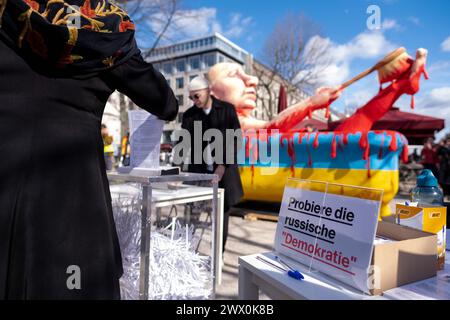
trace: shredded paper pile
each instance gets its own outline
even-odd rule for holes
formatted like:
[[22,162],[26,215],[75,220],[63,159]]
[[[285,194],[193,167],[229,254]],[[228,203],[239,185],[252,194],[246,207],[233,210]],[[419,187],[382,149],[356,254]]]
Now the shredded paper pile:
[[[149,284],[149,299],[154,300],[203,300],[212,298],[212,276],[211,257],[198,255],[195,250],[199,240],[194,237],[194,226],[182,226],[176,218],[172,218],[172,222],[167,228],[151,232]],[[116,194],[112,188],[113,206],[114,216],[122,252],[124,274],[120,281],[121,286],[122,300],[139,300],[140,254],[141,224],[141,194]]]

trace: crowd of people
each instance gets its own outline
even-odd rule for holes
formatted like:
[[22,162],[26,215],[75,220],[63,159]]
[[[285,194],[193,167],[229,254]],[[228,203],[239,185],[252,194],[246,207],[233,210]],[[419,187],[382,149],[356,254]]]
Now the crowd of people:
[[438,143],[435,143],[433,138],[428,139],[425,143],[421,153],[420,162],[424,167],[424,169],[428,169],[432,171],[435,176],[438,180],[444,192],[445,197],[449,200],[450,194],[450,134],[443,139]]

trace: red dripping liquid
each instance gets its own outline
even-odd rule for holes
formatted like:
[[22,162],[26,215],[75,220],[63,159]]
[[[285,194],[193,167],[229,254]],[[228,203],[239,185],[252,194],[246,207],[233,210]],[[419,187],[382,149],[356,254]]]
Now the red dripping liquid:
[[333,159],[335,159],[337,155],[337,152],[336,147],[337,149],[336,143],[337,145],[336,141],[337,137],[336,134],[333,134],[332,142],[331,157]]
[[389,146],[389,150],[392,151],[397,151],[398,149],[397,138],[395,132],[386,132],[388,136],[392,137],[391,138],[391,141]]
[[319,133],[316,133],[315,138],[313,144],[313,148],[316,149],[319,147]]

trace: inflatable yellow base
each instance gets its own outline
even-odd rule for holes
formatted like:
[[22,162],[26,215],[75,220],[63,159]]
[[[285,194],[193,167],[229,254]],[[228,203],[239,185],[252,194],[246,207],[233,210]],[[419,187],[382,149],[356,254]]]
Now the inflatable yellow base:
[[245,195],[243,200],[247,200],[273,202],[281,202],[283,196],[284,188],[289,178],[294,178],[317,181],[379,189],[384,189],[382,202],[381,217],[392,215],[389,204],[395,196],[398,190],[399,180],[399,176],[398,171],[380,170],[372,170],[369,178],[365,169],[356,170],[354,169],[314,169],[310,168],[296,169],[294,176],[290,168],[278,168],[278,172],[274,175],[267,175],[267,168],[261,168],[241,167],[240,170]]
[[[382,217],[391,215],[390,203],[398,192],[399,182],[399,165],[400,157],[407,158],[408,152],[406,138],[397,132],[389,131],[373,131],[362,133],[351,133],[341,134],[334,132],[326,132],[306,134],[302,133],[292,133],[272,136],[266,140],[248,136],[245,142],[246,162],[240,166],[241,178],[244,189],[244,200],[249,200],[271,202],[281,202],[285,186],[289,178],[327,182],[337,184],[377,189],[381,189],[383,193],[381,213]],[[278,147],[279,158],[269,163],[262,162],[260,154],[263,147],[269,150],[274,146]]]

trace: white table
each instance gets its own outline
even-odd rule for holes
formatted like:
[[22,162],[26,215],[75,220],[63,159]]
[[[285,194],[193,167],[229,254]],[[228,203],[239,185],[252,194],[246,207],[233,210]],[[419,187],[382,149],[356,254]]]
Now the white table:
[[[212,200],[213,206],[213,212],[211,216],[212,222],[212,256],[213,266],[212,270],[215,281],[213,281],[213,293],[215,293],[215,287],[221,283],[222,273],[222,259],[224,194],[224,190],[218,188],[218,183],[213,181],[216,176],[205,174],[194,174],[190,173],[171,176],[153,176],[133,174],[112,173],[108,173],[108,179],[112,182],[126,182],[137,183],[141,185],[143,198],[142,211],[141,253],[140,278],[140,300],[148,300],[149,262],[151,223],[150,221],[152,210],[168,206],[195,202],[199,201]],[[192,186],[176,190],[164,189],[159,188],[159,185],[171,182],[197,182],[199,181],[208,181],[212,182],[212,188],[203,188]],[[114,193],[114,187],[111,185],[112,193]]]
[[239,258],[239,300],[259,300],[259,289],[274,300],[374,300],[401,299],[450,299],[450,262],[447,256],[446,268],[438,273],[437,277],[387,291],[381,296],[369,296],[322,273],[318,272],[309,273],[307,267],[287,257],[282,257],[290,266],[298,270],[304,275],[305,279],[300,282],[287,276],[286,272],[283,272],[257,259],[258,256],[275,263],[279,265],[275,260],[275,255],[279,255],[272,252],[259,254]]

